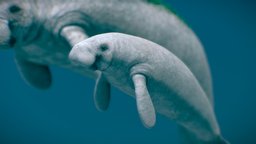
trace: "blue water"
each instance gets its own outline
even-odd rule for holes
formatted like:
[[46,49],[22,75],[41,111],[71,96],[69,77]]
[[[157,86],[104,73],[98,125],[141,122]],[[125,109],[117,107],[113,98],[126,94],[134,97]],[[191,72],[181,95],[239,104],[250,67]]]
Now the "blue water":
[[[54,144],[58,143],[65,144],[73,143],[82,144],[121,144],[139,143],[154,144],[178,144],[179,138],[174,121],[170,121],[163,117],[158,115],[156,127],[149,130],[144,128],[139,120],[134,99],[129,97],[114,88],[110,107],[108,111],[104,113],[99,112],[95,109],[92,96],[94,84],[94,81],[69,71],[55,67],[51,67],[53,73],[54,81],[53,85],[50,90],[44,91],[38,90],[30,87],[24,83],[15,67],[12,51],[0,51],[0,58],[1,63],[0,74],[0,144]],[[256,144],[256,138],[255,132],[256,126],[256,95],[255,91],[256,87],[256,57],[256,4],[251,0],[235,0],[231,1],[211,0],[169,0],[169,2],[179,15],[190,25],[200,38],[205,48],[209,61],[212,73],[214,83],[215,105],[215,109],[222,132],[225,138],[229,140],[232,144]]]

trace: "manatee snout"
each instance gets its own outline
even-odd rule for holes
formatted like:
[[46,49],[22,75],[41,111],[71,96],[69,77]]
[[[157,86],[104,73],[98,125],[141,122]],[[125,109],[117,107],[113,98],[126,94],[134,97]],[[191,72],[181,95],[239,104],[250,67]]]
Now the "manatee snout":
[[6,20],[0,19],[0,49],[7,49],[11,47],[10,44],[12,40],[11,37],[11,32],[8,25],[8,21]]
[[96,58],[96,54],[95,54],[87,43],[83,41],[84,42],[79,43],[74,46],[69,54],[69,58],[73,64],[74,63],[76,65],[82,66],[88,68],[92,68],[95,62]]

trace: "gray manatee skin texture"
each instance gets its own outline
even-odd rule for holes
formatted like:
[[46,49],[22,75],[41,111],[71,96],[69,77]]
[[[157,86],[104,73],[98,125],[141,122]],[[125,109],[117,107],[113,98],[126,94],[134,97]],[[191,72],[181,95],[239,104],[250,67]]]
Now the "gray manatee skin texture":
[[196,78],[187,66],[175,55],[161,46],[142,38],[119,33],[108,33],[92,37],[77,44],[70,53],[70,59],[75,63],[91,69],[100,70],[108,82],[131,96],[135,96],[134,83],[133,85],[132,77],[137,74],[145,76],[147,88],[155,108],[157,112],[175,121],[196,137],[199,141],[196,143],[209,144],[221,144],[227,143],[221,138],[219,127],[215,117],[212,105],[204,91],[201,87]]
[[[55,65],[73,70],[91,77],[95,78],[98,74],[69,63],[68,55],[73,45],[67,39],[61,35],[61,31],[66,27],[71,26],[80,26],[84,32],[88,37],[107,32],[117,32],[129,34],[144,38],[154,42],[164,47],[177,56],[180,60],[184,62],[193,73],[212,102],[212,91],[211,78],[207,61],[202,45],[190,28],[189,28],[171,12],[160,6],[150,4],[142,0],[53,0],[23,0],[22,2],[17,0],[0,0],[0,27],[2,42],[0,39],[0,48],[8,48],[7,44],[15,50],[17,59],[22,59],[27,62],[34,63],[24,67],[33,67],[34,64],[45,67],[49,65]],[[10,30],[6,30],[6,24],[7,22]],[[45,77],[50,78],[50,73],[47,73]],[[81,41],[81,38],[76,41]],[[48,82],[41,82],[46,84]]]

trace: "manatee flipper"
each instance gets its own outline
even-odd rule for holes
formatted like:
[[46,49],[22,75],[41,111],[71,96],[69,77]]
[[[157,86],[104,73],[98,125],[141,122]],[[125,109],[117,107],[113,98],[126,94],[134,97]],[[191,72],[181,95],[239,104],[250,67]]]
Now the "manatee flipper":
[[197,144],[198,142],[198,140],[194,137],[196,136],[192,136],[192,134],[183,127],[179,125],[177,126],[179,127],[177,127],[180,134],[180,136],[181,144]]
[[150,96],[148,91],[147,88],[146,84],[146,80],[145,76],[144,76],[140,74],[134,74],[132,78],[134,84],[136,99],[137,107],[140,118],[145,127],[150,128],[154,126],[156,121],[156,115],[153,103]]
[[110,101],[110,92],[111,88],[109,83],[103,75],[104,74],[100,73],[97,79],[94,91],[94,100],[96,108],[100,111],[106,111],[109,105]]
[[88,37],[84,30],[78,26],[74,26],[70,25],[71,26],[66,26],[63,28],[62,29],[60,33],[60,34],[70,45],[72,47],[76,44],[88,38]]
[[23,79],[30,85],[40,89],[46,89],[50,87],[52,82],[52,78],[49,67],[45,65],[38,64],[27,61],[23,59],[20,59],[16,58],[16,61],[17,67]]
[[230,144],[229,142],[225,140],[222,136],[217,137],[214,139],[210,141],[204,141],[197,139],[195,135],[192,135],[194,134],[188,131],[188,130],[183,127],[179,125],[178,124],[178,128],[180,135],[181,143],[184,144]]

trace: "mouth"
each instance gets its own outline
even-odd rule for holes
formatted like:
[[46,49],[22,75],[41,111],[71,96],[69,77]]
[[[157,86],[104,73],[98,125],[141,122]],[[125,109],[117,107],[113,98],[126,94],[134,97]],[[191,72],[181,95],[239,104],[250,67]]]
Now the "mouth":
[[11,32],[8,25],[8,21],[6,20],[0,19],[0,49],[7,49],[14,46],[16,42],[16,39],[15,38],[11,36]]
[[97,58],[96,56],[95,61],[94,63],[93,63],[88,67],[89,69],[94,71],[98,70],[96,62]]

